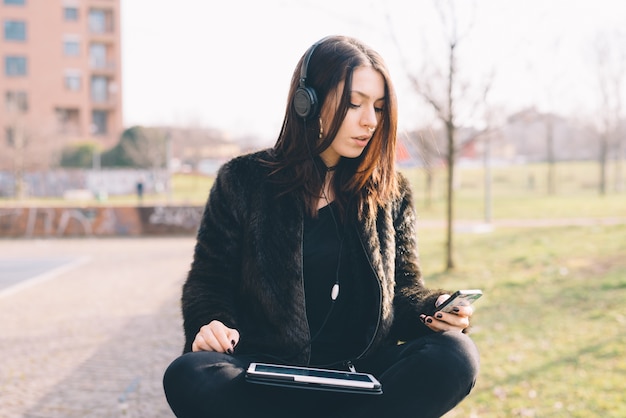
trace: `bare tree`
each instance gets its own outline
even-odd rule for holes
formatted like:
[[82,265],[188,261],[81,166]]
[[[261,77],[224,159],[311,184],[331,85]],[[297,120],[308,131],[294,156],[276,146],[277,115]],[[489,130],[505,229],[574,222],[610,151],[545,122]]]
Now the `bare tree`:
[[49,138],[30,124],[25,116],[20,113],[12,112],[7,119],[5,131],[6,139],[5,146],[7,157],[6,164],[10,166],[14,181],[14,195],[18,200],[26,197],[29,193],[25,176],[29,171],[47,169],[51,159],[50,150],[46,148],[49,142]]
[[545,134],[546,142],[546,159],[548,167],[547,172],[547,189],[548,195],[552,195],[556,194],[556,162],[554,140],[554,116],[551,114],[546,114],[543,118],[546,130]]
[[[421,98],[433,108],[437,117],[444,126],[447,152],[445,156],[447,171],[446,192],[446,271],[455,268],[454,253],[454,206],[455,164],[457,155],[458,105],[459,100],[468,90],[469,84],[460,78],[457,64],[459,43],[467,37],[472,27],[471,22],[461,31],[454,0],[432,2],[439,16],[445,39],[446,51],[445,67],[437,71],[435,75],[427,78],[425,69],[418,75],[411,71],[405,59],[405,67],[410,83]],[[401,49],[395,36],[392,36],[397,45]],[[393,28],[390,22],[389,27]]]
[[26,191],[24,176],[26,167],[27,151],[30,140],[26,127],[23,123],[16,122],[11,124],[7,130],[7,141],[9,146],[12,150],[12,156],[13,164],[12,168],[13,174],[16,199],[20,200],[25,197]]
[[422,168],[425,174],[424,197],[423,201],[425,209],[432,206],[435,169],[440,163],[442,154],[440,145],[440,135],[433,131],[432,127],[411,132],[407,135],[406,140],[416,149],[416,153],[419,157],[422,163]]
[[624,158],[626,158],[625,151],[626,146],[624,137],[626,134],[626,124],[623,119],[620,119],[620,123],[619,123],[616,137],[615,152],[615,191],[619,193],[626,191],[626,186],[624,178]]
[[495,122],[495,111],[489,104],[488,97],[492,87],[494,79],[493,71],[488,78],[488,82],[485,83],[482,98],[482,102],[484,106],[484,128],[478,135],[483,140],[483,158],[484,180],[484,220],[488,225],[492,220],[492,197],[491,188],[492,184],[491,161],[492,140],[496,131]]
[[598,90],[600,101],[599,109],[600,147],[598,158],[600,172],[599,177],[599,193],[604,196],[607,191],[607,178],[609,154],[612,147],[612,143],[615,142],[616,156],[616,189],[619,189],[623,181],[621,172],[623,141],[618,133],[622,109],[622,89],[626,68],[626,51],[623,46],[623,35],[617,34],[599,33],[596,38],[594,44],[594,49],[596,61]]

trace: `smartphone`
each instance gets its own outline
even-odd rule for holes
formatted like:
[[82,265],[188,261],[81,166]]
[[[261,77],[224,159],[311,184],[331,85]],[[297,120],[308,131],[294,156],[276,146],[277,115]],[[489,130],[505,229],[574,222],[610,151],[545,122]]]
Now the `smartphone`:
[[482,296],[482,291],[478,289],[469,289],[465,290],[459,290],[452,294],[450,298],[449,298],[436,308],[435,312],[453,312],[454,307],[461,306],[467,306],[471,304],[476,300]]

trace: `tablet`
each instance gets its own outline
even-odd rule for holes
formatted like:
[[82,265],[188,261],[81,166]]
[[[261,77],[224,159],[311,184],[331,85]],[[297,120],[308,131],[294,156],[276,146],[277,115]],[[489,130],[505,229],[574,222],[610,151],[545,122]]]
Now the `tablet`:
[[246,380],[253,383],[321,390],[370,394],[382,394],[382,385],[372,374],[327,369],[261,363],[250,363],[246,373]]

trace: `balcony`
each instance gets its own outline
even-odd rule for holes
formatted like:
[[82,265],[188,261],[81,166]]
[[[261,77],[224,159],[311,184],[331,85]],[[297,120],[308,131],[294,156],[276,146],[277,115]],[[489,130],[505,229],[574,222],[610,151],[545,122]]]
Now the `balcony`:
[[91,108],[95,110],[100,110],[107,111],[112,110],[117,108],[118,104],[117,100],[118,96],[114,94],[110,94],[106,97],[98,97],[94,98],[92,95],[91,102]]
[[116,73],[117,69],[116,62],[111,60],[90,59],[90,68],[92,73],[95,74],[112,75]]

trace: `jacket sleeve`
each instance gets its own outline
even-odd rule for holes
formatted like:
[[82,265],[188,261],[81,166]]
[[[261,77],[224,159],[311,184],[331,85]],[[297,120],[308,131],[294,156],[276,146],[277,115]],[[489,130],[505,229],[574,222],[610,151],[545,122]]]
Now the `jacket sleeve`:
[[234,290],[240,275],[238,270],[242,235],[241,226],[245,224],[241,218],[242,208],[245,201],[242,189],[226,163],[220,170],[210,192],[198,232],[192,264],[183,287],[182,298],[182,309],[185,338],[184,352],[191,351],[191,345],[199,329],[213,320],[219,320],[229,327],[236,328],[237,324],[234,308]]
[[429,333],[433,332],[423,324],[419,317],[423,313],[429,314],[434,310],[437,297],[442,294],[450,292],[439,289],[430,289],[426,288],[419,263],[416,223],[416,213],[409,184],[404,177],[400,176],[400,184],[401,194],[394,212],[394,225],[396,236],[395,284],[394,307],[394,320],[390,335],[394,339],[404,341]]

